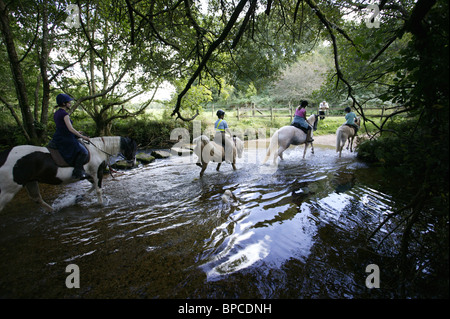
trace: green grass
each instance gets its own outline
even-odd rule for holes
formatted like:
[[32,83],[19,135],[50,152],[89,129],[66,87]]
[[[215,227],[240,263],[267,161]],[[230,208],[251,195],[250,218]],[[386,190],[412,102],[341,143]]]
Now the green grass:
[[[225,109],[226,114],[225,118],[230,128],[241,132],[245,132],[245,130],[252,129],[256,132],[258,129],[262,129],[266,131],[266,137],[270,137],[271,128],[273,129],[277,129],[283,126],[290,125],[291,121],[288,111],[277,112],[276,115],[285,115],[283,117],[279,116],[280,117],[275,116],[273,120],[269,117],[242,117],[238,120],[234,109],[229,110]],[[313,133],[317,136],[324,135],[335,134],[338,127],[342,125],[345,121],[343,114],[342,116],[328,116],[323,120],[319,120],[318,129]],[[195,120],[202,122],[202,129],[205,134],[214,134],[214,124],[217,119],[215,112],[215,110],[213,115],[212,109],[208,109],[201,112],[200,113]],[[149,109],[146,113],[146,118],[150,118],[156,120],[163,120],[164,116],[164,110],[158,109]],[[366,123],[367,129],[371,132],[375,131],[375,127],[370,123]],[[363,124],[360,131],[365,132]],[[263,115],[268,115],[270,114],[267,110]],[[187,117],[192,116],[189,114],[182,114]],[[246,115],[251,115],[250,110]],[[256,112],[255,115],[261,115],[260,113]],[[378,118],[374,121],[377,122]]]

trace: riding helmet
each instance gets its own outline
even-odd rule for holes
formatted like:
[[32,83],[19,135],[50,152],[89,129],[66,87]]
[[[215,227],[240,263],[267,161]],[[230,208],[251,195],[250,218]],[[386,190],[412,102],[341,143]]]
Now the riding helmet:
[[225,113],[223,110],[219,109],[216,113],[217,116],[220,117],[226,114]]
[[73,98],[66,94],[62,93],[60,94],[58,94],[56,98],[57,104],[58,106],[63,105],[63,104],[71,101],[74,100]]

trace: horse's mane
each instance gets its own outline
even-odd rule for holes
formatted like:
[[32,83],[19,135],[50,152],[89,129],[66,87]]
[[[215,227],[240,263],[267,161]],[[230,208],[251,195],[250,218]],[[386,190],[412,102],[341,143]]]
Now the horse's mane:
[[120,136],[106,136],[102,137],[96,137],[90,138],[91,143],[92,143],[98,148],[106,150],[116,149],[120,149]]

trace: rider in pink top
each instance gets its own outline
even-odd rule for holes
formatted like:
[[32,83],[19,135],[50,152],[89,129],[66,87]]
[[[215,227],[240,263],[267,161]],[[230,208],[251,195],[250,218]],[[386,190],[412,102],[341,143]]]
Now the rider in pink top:
[[313,140],[311,136],[311,127],[307,121],[306,120],[306,108],[308,105],[308,101],[305,100],[301,101],[300,106],[296,109],[294,118],[291,124],[291,125],[296,127],[305,131],[305,134],[307,131],[307,137],[306,142],[309,143],[313,142]]
[[298,117],[306,118],[306,109],[304,108],[297,109],[299,108],[297,108],[295,112],[295,116],[300,116]]

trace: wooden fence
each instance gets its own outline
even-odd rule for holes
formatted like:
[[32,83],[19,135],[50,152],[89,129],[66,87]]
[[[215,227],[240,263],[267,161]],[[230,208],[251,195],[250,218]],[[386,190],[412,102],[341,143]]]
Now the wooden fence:
[[[276,117],[289,117],[292,121],[295,111],[294,107],[290,104],[288,107],[282,108],[274,108],[272,105],[268,108],[262,108],[256,107],[253,103],[249,106],[245,107],[236,107],[236,116],[238,121],[242,118],[250,117],[254,118],[255,117],[270,117],[272,121]],[[279,112],[286,112],[287,110],[288,114],[276,114]],[[265,114],[262,112],[269,112],[269,114]]]
[[[295,105],[290,104],[286,107],[275,107],[271,106],[266,108],[258,107],[253,103],[241,105],[235,106],[235,110],[237,119],[239,121],[244,118],[268,117],[272,120],[277,117],[289,117],[292,121],[295,111]],[[393,113],[401,110],[401,108],[395,107],[387,107],[383,106],[382,108],[364,108],[365,115],[369,118],[379,118],[381,119]],[[341,117],[345,116],[344,108],[330,107],[326,112],[325,117]],[[312,113],[312,109],[317,115],[319,112],[319,108],[312,107],[314,108],[308,108],[308,113]],[[215,117],[215,109],[212,105],[212,113]]]

